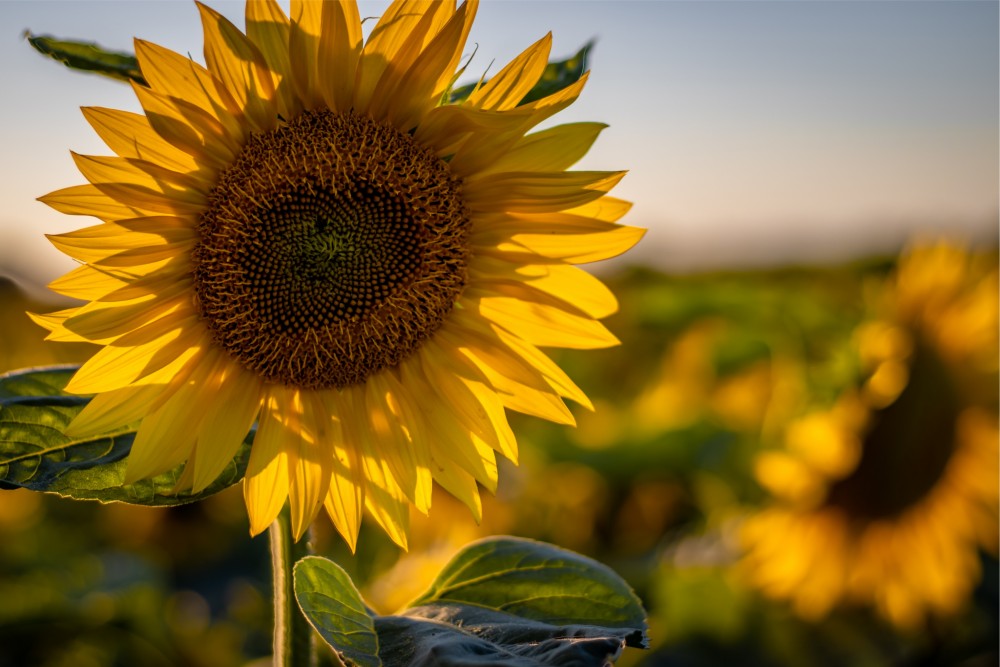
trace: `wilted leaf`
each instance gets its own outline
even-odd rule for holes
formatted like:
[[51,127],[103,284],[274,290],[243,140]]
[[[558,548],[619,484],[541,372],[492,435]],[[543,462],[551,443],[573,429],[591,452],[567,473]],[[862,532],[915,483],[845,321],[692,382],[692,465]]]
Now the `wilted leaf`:
[[320,635],[335,649],[346,664],[361,667],[381,667],[382,662],[379,658],[379,643],[372,618],[368,613],[359,593],[348,575],[338,565],[327,559],[315,556],[302,558],[294,567],[294,586],[296,599],[305,616]]
[[30,44],[39,52],[64,64],[69,68],[92,72],[123,81],[131,80],[143,85],[147,85],[140,71],[135,57],[128,53],[107,51],[95,43],[60,39],[47,35],[33,36],[26,31],[25,36]]
[[[549,62],[539,80],[531,90],[520,100],[519,104],[525,104],[555,93],[578,81],[587,69],[587,63],[590,52],[594,45],[592,40],[586,44],[575,54],[566,60]],[[453,89],[448,97],[448,102],[452,104],[460,103],[469,97],[475,88],[477,83],[470,83],[457,88]]]
[[199,493],[173,493],[182,470],[180,466],[166,473],[128,485],[123,484],[128,455],[135,437],[135,425],[100,436],[72,439],[64,434],[65,428],[86,404],[88,398],[65,393],[63,389],[76,370],[75,366],[58,366],[17,371],[0,376],[0,484],[4,488],[21,487],[77,499],[159,506],[186,504],[214,494],[238,482],[245,474],[253,433],[249,435],[235,458],[215,482]]

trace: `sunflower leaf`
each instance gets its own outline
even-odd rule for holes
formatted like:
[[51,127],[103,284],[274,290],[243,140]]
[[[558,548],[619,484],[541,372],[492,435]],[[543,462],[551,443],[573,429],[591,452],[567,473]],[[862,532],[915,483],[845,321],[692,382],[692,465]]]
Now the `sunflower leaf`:
[[562,626],[593,625],[629,631],[625,637],[628,646],[645,647],[647,624],[641,602],[625,581],[607,566],[575,553],[547,544],[514,537],[495,537],[478,541],[466,546],[439,574],[429,589],[412,604],[417,605],[470,604],[549,624]]
[[129,53],[108,51],[94,43],[60,39],[47,35],[34,36],[26,30],[24,35],[31,46],[44,55],[60,62],[70,68],[95,73],[121,81],[134,81],[142,85],[146,85],[135,56]]
[[368,612],[359,592],[345,571],[332,561],[318,556],[309,556],[297,562],[293,571],[295,595],[300,608],[309,622],[328,644],[336,650],[341,660],[349,667],[381,667],[382,663],[379,657],[379,640],[376,634],[373,618]]
[[[519,104],[526,104],[555,93],[578,81],[587,70],[590,53],[596,43],[592,40],[584,45],[577,53],[567,59],[549,62],[539,80],[520,101]],[[449,104],[458,104],[466,100],[475,89],[478,82],[466,84],[452,90],[448,98]]]
[[211,485],[199,493],[173,492],[182,470],[180,466],[158,476],[127,485],[123,484],[127,458],[135,437],[135,425],[114,432],[86,438],[73,439],[64,434],[66,426],[88,402],[88,398],[65,393],[64,387],[76,370],[76,366],[54,366],[11,372],[0,376],[0,488],[25,488],[81,500],[93,500],[153,506],[169,506],[189,503],[219,492],[241,480],[245,473],[252,438],[250,434],[235,458]]
[[335,564],[320,557],[306,557],[295,566],[295,590],[300,609],[348,667],[473,667],[490,665],[504,667],[601,667],[618,658],[625,646],[646,647],[646,620],[641,604],[626,583],[608,568],[592,560],[554,546],[519,538],[497,537],[470,544],[445,567],[430,590],[414,606],[397,615],[379,616],[368,610],[347,574]]

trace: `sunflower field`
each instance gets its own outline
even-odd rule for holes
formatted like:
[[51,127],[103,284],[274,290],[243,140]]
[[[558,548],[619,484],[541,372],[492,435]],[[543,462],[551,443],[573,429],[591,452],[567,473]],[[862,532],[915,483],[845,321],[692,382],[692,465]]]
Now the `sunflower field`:
[[[648,607],[651,650],[626,650],[619,665],[987,665],[995,659],[997,618],[996,254],[940,243],[917,247],[899,258],[881,257],[844,266],[675,276],[636,266],[605,277],[622,302],[609,324],[623,344],[600,353],[563,353],[557,358],[594,400],[595,411],[574,409],[575,429],[523,418],[512,424],[525,443],[519,467],[505,465],[496,494],[484,494],[483,520],[478,526],[460,502],[438,489],[430,517],[413,512],[409,550],[402,553],[379,529],[363,526],[354,557],[329,526],[315,526],[316,552],[330,554],[351,573],[368,603],[385,614],[407,605],[466,542],[494,534],[513,534],[550,542],[596,558],[624,576]],[[198,503],[165,509],[71,501],[25,490],[3,491],[0,520],[3,537],[0,609],[5,665],[265,665],[270,651],[269,565],[265,541],[247,539],[242,497],[234,487]],[[4,285],[4,369],[81,361],[90,351],[43,343],[23,311],[43,309],[8,281]]]
[[646,233],[628,222],[630,203],[611,194],[625,172],[573,170],[606,126],[600,123],[542,124],[574,102],[587,81],[588,45],[567,59],[552,58],[550,33],[491,75],[467,84],[463,56],[478,2],[394,2],[368,27],[354,2],[291,2],[289,14],[271,0],[250,1],[244,30],[200,2],[206,64],[141,39],[132,53],[113,53],[84,42],[29,35],[31,47],[71,67],[129,83],[143,113],[86,106],[83,116],[114,155],[72,155],[85,182],[38,198],[54,210],[88,220],[77,230],[48,237],[77,267],[49,284],[51,295],[0,276],[0,667],[466,667],[713,666],[996,665],[1000,622],[998,250],[996,244],[933,236],[913,239],[896,253],[831,265],[673,274],[624,256]]

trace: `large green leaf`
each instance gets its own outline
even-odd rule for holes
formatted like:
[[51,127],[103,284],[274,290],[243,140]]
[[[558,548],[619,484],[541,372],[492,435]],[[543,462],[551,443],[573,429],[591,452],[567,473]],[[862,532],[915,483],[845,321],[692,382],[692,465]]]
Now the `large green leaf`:
[[27,31],[25,36],[30,44],[39,52],[64,64],[70,68],[94,73],[110,77],[122,81],[134,81],[142,85],[146,84],[135,57],[130,53],[108,51],[96,44],[89,42],[59,39],[46,35],[33,36]]
[[152,478],[127,485],[123,483],[127,460],[135,435],[135,424],[114,432],[86,438],[70,438],[64,434],[65,428],[90,399],[66,393],[63,389],[77,368],[73,366],[57,366],[17,371],[0,376],[0,486],[7,488],[21,487],[77,499],[159,506],[186,504],[214,494],[238,482],[245,474],[253,433],[249,435],[235,458],[215,482],[199,493],[173,492],[181,473],[181,466]]
[[646,626],[645,613],[638,598],[625,581],[607,566],[573,552],[547,544],[513,537],[496,537],[477,541],[465,547],[439,574],[428,591],[415,601],[413,605],[460,603],[471,604],[542,622],[559,625],[582,624],[635,630],[629,637],[629,646],[644,646]]
[[[563,60],[549,62],[539,80],[520,101],[519,104],[525,104],[542,98],[557,92],[576,82],[587,70],[589,55],[594,45],[593,41],[586,43],[575,55]],[[452,104],[460,103],[469,97],[478,83],[471,83],[453,89],[448,97],[448,102]]]
[[362,667],[381,667],[382,663],[379,657],[379,642],[373,622],[358,591],[345,571],[330,560],[315,556],[309,556],[299,561],[294,568],[294,586],[296,599],[305,616],[320,635],[337,651],[340,658],[347,664]]
[[503,667],[603,667],[618,658],[625,646],[646,647],[646,615],[631,589],[613,571],[592,560],[554,546],[519,538],[503,537],[474,542],[445,567],[430,591],[420,598],[420,604],[394,616],[378,616],[368,611],[347,574],[332,562],[314,556],[301,560],[295,569],[295,591],[301,610],[313,625],[349,667],[471,667],[491,665]]

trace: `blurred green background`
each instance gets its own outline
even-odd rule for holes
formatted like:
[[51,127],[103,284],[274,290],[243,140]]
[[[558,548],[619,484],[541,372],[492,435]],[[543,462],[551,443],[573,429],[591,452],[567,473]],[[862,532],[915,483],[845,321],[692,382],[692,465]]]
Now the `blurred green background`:
[[[649,268],[629,267],[604,277],[620,299],[621,311],[607,322],[623,345],[596,352],[552,354],[595,402],[595,413],[577,409],[575,430],[514,415],[522,456],[520,467],[505,464],[496,496],[484,498],[484,522],[477,527],[463,505],[441,491],[428,517],[414,515],[410,552],[402,553],[368,521],[353,557],[324,519],[313,530],[317,550],[344,565],[374,608],[387,614],[417,595],[458,547],[481,535],[505,533],[543,539],[592,556],[618,570],[639,593],[651,614],[651,651],[626,651],[623,665],[964,665],[998,664],[997,492],[997,251],[935,244],[894,257],[875,257],[845,265],[673,276]],[[0,491],[0,667],[230,666],[270,664],[270,575],[266,535],[251,540],[239,485],[202,503],[167,510],[78,502],[22,491]],[[15,283],[2,281],[1,369],[85,360],[85,346],[49,345],[22,312],[62,306],[29,300]]]

